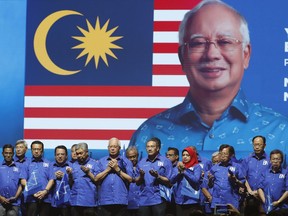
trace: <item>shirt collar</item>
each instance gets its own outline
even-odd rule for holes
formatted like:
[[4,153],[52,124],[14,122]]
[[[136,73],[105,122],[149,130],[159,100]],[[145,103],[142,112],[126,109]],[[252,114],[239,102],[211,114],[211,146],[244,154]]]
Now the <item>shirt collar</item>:
[[15,163],[16,162],[25,162],[27,159],[26,155],[21,161],[16,155],[14,158]]
[[13,160],[12,163],[9,165],[7,165],[7,164],[5,160],[3,160],[2,163],[2,165],[5,165],[10,166],[8,167],[15,166],[16,166],[15,162]]
[[146,161],[155,162],[153,161],[160,160],[159,156],[161,155],[159,154],[156,156],[155,157],[153,160],[150,160],[148,156],[147,157]]
[[43,158],[42,156],[39,160],[33,157],[32,158],[32,162],[44,162]]
[[259,160],[262,159],[266,159],[267,157],[267,155],[265,151],[259,158],[258,158],[255,153],[254,151],[252,154],[252,158],[253,157]]
[[[230,112],[229,113],[229,114],[236,118],[242,119],[246,121],[249,117],[249,114],[248,101],[247,101],[243,91],[240,89],[237,94],[233,100],[231,104],[228,108],[224,113]],[[181,116],[188,115],[186,114],[193,112],[196,116],[197,114],[195,107],[193,105],[193,101],[191,100],[191,96],[189,92],[188,93],[183,102],[179,105],[178,114]]]
[[[232,166],[232,161],[230,159],[229,162],[228,161],[227,166],[224,167]],[[223,166],[225,165],[221,162],[220,161],[219,166]]]
[[67,161],[65,163],[61,164],[60,164],[55,161],[54,160],[53,166],[60,167],[70,166],[69,165]]

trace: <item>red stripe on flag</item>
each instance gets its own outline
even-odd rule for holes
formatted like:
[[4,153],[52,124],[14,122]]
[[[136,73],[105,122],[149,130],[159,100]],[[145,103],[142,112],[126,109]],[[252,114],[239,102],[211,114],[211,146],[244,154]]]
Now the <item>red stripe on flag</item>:
[[25,96],[104,96],[132,96],[130,97],[137,96],[161,96],[166,97],[181,96],[185,96],[187,92],[187,87],[161,87],[139,86],[107,86],[25,86]]
[[136,109],[130,108],[24,108],[24,116],[27,118],[33,118],[37,117],[42,118],[148,118],[165,110],[166,109],[156,108],[151,109],[147,108],[134,108]]
[[158,10],[161,9],[190,9],[192,8],[200,2],[200,0],[155,0],[154,3],[154,9]]
[[[153,65],[153,75],[184,75],[184,72],[182,70],[182,66],[180,65]],[[188,86],[186,89],[186,94],[188,90]]]
[[154,43],[153,46],[153,52],[156,53],[177,53],[178,51],[178,43]]
[[178,32],[180,24],[180,21],[168,21],[170,22],[164,21],[155,21],[154,24],[154,31],[174,31]]
[[37,139],[61,139],[65,140],[80,139],[84,140],[87,139],[91,139],[96,140],[94,139],[103,140],[109,140],[113,134],[113,136],[123,140],[129,140],[132,135],[134,131],[135,130],[52,130],[44,129],[46,130],[36,129],[25,129],[24,131],[24,135],[25,139],[35,139],[37,136]]

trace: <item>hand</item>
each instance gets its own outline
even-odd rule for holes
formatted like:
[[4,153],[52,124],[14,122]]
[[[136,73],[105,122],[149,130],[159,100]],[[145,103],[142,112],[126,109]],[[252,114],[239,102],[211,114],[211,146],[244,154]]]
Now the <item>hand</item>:
[[108,166],[112,169],[116,171],[119,170],[118,161],[115,159],[111,159],[113,160],[109,161]]
[[145,171],[141,169],[139,170],[140,176],[140,177],[144,177],[145,173]]
[[55,172],[55,175],[57,179],[62,179],[62,178],[64,174],[64,173],[59,170]]
[[6,197],[0,196],[0,203],[3,204],[9,204],[10,203],[9,199],[4,198]]
[[66,171],[68,175],[71,175],[73,170],[72,169],[71,167],[66,167]]
[[274,201],[273,203],[272,201],[272,206],[276,207],[277,206],[281,203],[278,201]]
[[184,166],[183,162],[178,162],[177,165],[178,170],[181,174],[185,169],[185,164]]
[[149,169],[149,172],[153,177],[158,178],[159,176],[158,172],[155,170],[151,169],[150,171]]
[[87,167],[82,165],[81,168],[82,171],[86,174],[88,174],[90,172],[90,168]]
[[46,190],[41,190],[43,191],[38,191],[38,192],[34,194],[34,197],[40,200],[42,200],[48,193],[48,191]]

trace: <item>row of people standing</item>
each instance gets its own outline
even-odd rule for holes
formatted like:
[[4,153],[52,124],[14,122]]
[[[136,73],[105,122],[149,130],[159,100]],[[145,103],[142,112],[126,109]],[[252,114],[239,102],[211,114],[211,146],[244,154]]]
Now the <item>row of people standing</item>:
[[[209,160],[202,158],[193,147],[188,147],[182,150],[182,161],[178,162],[179,152],[176,148],[168,149],[166,157],[160,155],[161,141],[157,138],[151,138],[146,144],[147,156],[138,163],[138,151],[133,145],[126,150],[126,157],[120,155],[120,141],[116,138],[109,139],[108,150],[109,155],[96,161],[89,157],[88,144],[80,143],[72,148],[73,161],[67,161],[67,147],[58,145],[55,149],[55,161],[51,162],[43,158],[44,144],[40,141],[35,141],[31,143],[32,159],[25,158],[25,141],[16,142],[16,156],[13,161],[14,148],[11,144],[5,145],[2,152],[4,159],[0,169],[1,184],[0,189],[1,215],[8,213],[16,216],[21,205],[22,215],[104,215],[165,215],[170,206],[175,203],[176,215],[189,215],[193,212],[200,212],[206,202],[206,210],[213,210],[217,204],[225,204],[230,203],[238,209],[242,194],[249,194],[262,202],[266,212],[279,208],[287,208],[287,172],[281,165],[283,161],[283,153],[277,149],[270,153],[270,161],[264,150],[266,145],[265,137],[258,136],[253,138],[253,144],[254,152],[242,161],[237,161],[234,156],[233,146],[227,145],[221,145],[218,154],[213,154],[212,160],[214,165]],[[259,205],[258,213],[263,210]],[[68,199],[63,195],[69,195]]]

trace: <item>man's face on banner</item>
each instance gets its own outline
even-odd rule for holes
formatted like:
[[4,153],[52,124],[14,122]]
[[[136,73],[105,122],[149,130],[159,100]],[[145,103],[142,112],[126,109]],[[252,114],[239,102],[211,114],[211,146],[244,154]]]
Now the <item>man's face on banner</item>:
[[[248,67],[250,55],[250,45],[246,46],[243,51],[242,41],[243,39],[240,30],[240,21],[230,10],[220,5],[208,5],[200,9],[193,18],[187,23],[186,30],[186,34],[183,42],[188,43],[195,39],[199,38],[203,41],[207,40],[213,42],[208,44],[204,50],[195,52],[191,49],[191,45],[187,45],[183,47],[184,60],[183,69],[186,73],[191,89],[196,90],[212,91],[227,90],[229,92],[234,89],[237,93],[240,85],[244,71],[244,68]],[[227,38],[232,41],[236,41],[232,50],[226,50],[223,48]]]

